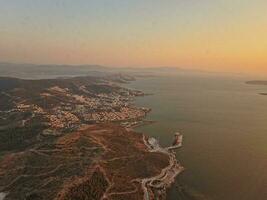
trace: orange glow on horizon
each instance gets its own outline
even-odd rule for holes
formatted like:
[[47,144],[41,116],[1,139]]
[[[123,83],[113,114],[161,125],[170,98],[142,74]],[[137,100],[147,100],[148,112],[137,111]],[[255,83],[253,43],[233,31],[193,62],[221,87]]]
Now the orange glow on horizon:
[[[88,9],[95,7],[102,11],[102,15],[95,13],[89,16],[86,9],[83,14],[81,10],[82,4],[73,16],[78,18],[68,18],[68,12],[63,8],[62,13],[58,14],[58,8],[56,8],[51,22],[38,13],[27,16],[28,7],[22,9],[23,5],[15,7],[17,10],[16,14],[20,17],[26,16],[27,21],[23,23],[15,18],[8,16],[6,20],[1,16],[0,24],[4,28],[0,36],[0,61],[37,63],[74,64],[94,64],[124,67],[141,66],[145,67],[162,66],[175,66],[183,68],[191,68],[205,70],[256,73],[267,73],[267,16],[266,12],[267,6],[266,1],[258,0],[253,3],[242,1],[235,2],[228,0],[223,0],[212,1],[207,0],[202,4],[189,2],[181,5],[175,1],[168,3],[158,2],[153,8],[151,3],[136,3],[135,8],[130,2],[127,12],[119,7],[117,13],[97,5],[88,5]],[[151,13],[139,9],[145,7]],[[73,10],[73,5],[68,9]],[[42,10],[40,4],[38,9]],[[47,8],[51,7],[50,3]]]

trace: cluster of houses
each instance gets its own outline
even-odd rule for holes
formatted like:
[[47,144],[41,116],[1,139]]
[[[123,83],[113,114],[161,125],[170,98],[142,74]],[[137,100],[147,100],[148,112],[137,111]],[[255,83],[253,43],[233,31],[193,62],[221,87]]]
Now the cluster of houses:
[[76,127],[84,123],[116,122],[135,121],[139,120],[145,116],[149,109],[136,107],[130,104],[130,103],[134,96],[139,96],[144,93],[138,91],[132,92],[126,92],[122,93],[116,92],[95,94],[94,96],[83,94],[74,94],[70,92],[67,88],[63,89],[56,86],[47,90],[46,95],[40,94],[42,98],[52,97],[56,97],[58,95],[65,97],[66,101],[62,101],[58,104],[49,109],[33,104],[30,105],[21,103],[17,103],[17,110],[22,111],[29,111],[35,114],[43,116],[52,129],[58,130],[63,129]]

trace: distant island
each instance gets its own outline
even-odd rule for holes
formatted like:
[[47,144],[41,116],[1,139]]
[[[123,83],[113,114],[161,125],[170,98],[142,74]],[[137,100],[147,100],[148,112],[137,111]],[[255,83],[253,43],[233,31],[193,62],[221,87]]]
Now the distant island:
[[178,174],[183,171],[183,167],[176,161],[174,148],[180,148],[182,141],[182,135],[176,135],[173,145],[167,148],[161,148],[156,139],[146,137],[133,131],[132,127],[140,125],[146,122],[144,118],[150,110],[149,108],[137,107],[132,103],[135,97],[146,95],[141,91],[129,89],[119,86],[119,83],[126,83],[135,79],[133,77],[118,75],[107,75],[99,77],[91,76],[67,78],[28,80],[6,77],[0,77],[0,199],[18,200],[47,199],[65,200],[100,199],[166,199],[166,188],[170,186]]
[[[253,81],[249,81],[245,82],[248,84],[257,85],[266,85],[267,87],[267,81],[261,80],[254,80]],[[267,95],[267,92],[260,92],[262,93],[258,93],[261,95]]]
[[251,80],[253,81],[249,81],[245,82],[248,84],[259,85],[267,85],[267,81],[263,80]]

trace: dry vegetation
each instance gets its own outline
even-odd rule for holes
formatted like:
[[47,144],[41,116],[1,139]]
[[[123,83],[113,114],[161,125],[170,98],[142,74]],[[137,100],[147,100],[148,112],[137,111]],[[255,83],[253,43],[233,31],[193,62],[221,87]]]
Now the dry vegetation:
[[149,177],[159,173],[161,169],[168,165],[168,157],[159,153],[149,153],[142,142],[142,136],[119,126],[111,124],[89,125],[82,130],[64,135],[50,143],[45,143],[34,148],[18,153],[9,154],[2,159],[0,165],[0,190],[8,193],[7,200],[16,199],[16,200],[49,199],[68,200],[73,199],[78,200],[101,199],[102,196],[105,199],[142,199],[143,194],[139,182],[141,178]]

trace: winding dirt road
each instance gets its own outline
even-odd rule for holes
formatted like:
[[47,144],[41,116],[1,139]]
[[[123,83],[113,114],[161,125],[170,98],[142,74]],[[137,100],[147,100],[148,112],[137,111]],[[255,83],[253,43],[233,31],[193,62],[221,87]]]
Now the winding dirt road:
[[144,194],[144,200],[152,200],[151,196],[152,197],[156,195],[154,193],[152,189],[152,188],[160,193],[165,192],[168,187],[175,181],[175,177],[183,171],[184,169],[177,161],[174,150],[182,146],[182,136],[181,134],[181,139],[179,143],[173,146],[172,146],[165,148],[160,147],[157,140],[154,138],[149,138],[147,139],[144,135],[143,138],[144,144],[146,145],[150,152],[159,152],[165,154],[169,156],[169,164],[166,168],[162,169],[161,173],[153,177],[142,179],[141,183]]

